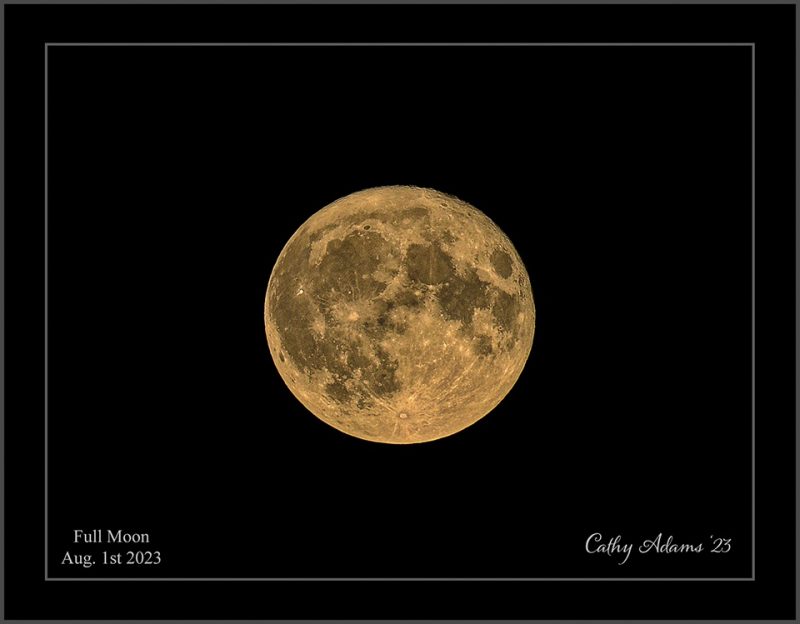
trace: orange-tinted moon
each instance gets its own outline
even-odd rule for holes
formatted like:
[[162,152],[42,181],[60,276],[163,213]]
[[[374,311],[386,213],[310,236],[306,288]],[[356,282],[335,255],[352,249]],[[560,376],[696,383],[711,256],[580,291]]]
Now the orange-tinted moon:
[[272,271],[266,293],[265,326],[270,351],[281,377],[298,400],[322,421],[347,434],[370,441],[403,444],[435,440],[461,431],[489,413],[509,392],[521,374],[531,350],[535,323],[535,309],[529,276],[511,241],[487,216],[468,203],[434,190],[407,186],[389,186],[364,190],[341,198],[313,214],[287,242]]

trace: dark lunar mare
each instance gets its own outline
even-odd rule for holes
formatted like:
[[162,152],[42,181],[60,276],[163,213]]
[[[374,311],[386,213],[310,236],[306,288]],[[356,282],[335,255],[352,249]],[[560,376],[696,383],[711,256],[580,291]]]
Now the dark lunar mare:
[[[460,321],[463,332],[467,333],[472,326],[474,309],[479,308],[491,310],[500,328],[509,334],[512,341],[516,340],[516,321],[520,308],[519,297],[510,294],[485,281],[481,280],[474,269],[468,269],[465,276],[458,276],[452,258],[444,252],[437,242],[426,245],[413,244],[409,246],[404,261],[409,278],[419,284],[440,286],[437,299],[443,313],[447,319]],[[502,250],[495,250],[491,258],[492,266],[501,277],[508,278],[512,273],[511,257]],[[478,347],[486,354],[486,346]]]

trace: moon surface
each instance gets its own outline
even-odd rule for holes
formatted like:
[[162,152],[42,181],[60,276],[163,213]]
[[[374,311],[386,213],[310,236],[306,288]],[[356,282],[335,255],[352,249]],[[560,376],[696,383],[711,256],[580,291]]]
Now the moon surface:
[[454,434],[475,423],[498,405],[518,380],[531,350],[535,323],[535,310],[529,275],[509,238],[485,214],[458,198],[430,189],[406,186],[388,186],[363,190],[339,199],[313,214],[286,243],[270,275],[265,302],[265,329],[270,352],[282,379],[300,402],[321,420],[345,433],[369,441],[397,444],[427,442]]

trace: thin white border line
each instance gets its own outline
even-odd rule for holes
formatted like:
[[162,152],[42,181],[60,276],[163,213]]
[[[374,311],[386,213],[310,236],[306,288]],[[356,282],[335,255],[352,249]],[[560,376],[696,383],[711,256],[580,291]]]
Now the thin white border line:
[[694,582],[699,581],[730,581],[749,582],[755,579],[743,577],[719,578],[693,577],[689,578],[634,578],[616,577],[594,578],[559,577],[526,578],[516,577],[459,577],[453,578],[431,577],[381,577],[371,578],[349,577],[283,577],[265,578],[243,577],[211,578],[205,577],[155,577],[151,578],[139,577],[52,577],[44,580],[49,581],[94,581],[155,581],[159,582],[172,581],[201,581],[212,582],[229,581],[238,582],[257,581],[287,582],[306,581],[314,582],[327,581],[356,582],[449,582],[453,581],[466,582],[497,582],[558,581],[663,581],[667,582],[686,581]]
[[756,331],[755,316],[756,312],[755,283],[756,266],[755,253],[756,240],[755,193],[756,182],[755,169],[756,111],[755,90],[755,43],[751,49],[751,216],[751,333],[751,356],[752,360],[751,375],[751,437],[752,441],[751,472],[751,524],[752,530],[751,577],[755,581],[756,559],[755,537],[756,533],[756,510],[755,465],[756,461],[755,446],[756,429],[755,420],[755,387],[755,364],[756,342],[755,335]]
[[[45,194],[44,198],[45,208],[44,220],[45,228],[45,385],[45,494],[44,498],[45,518],[45,581],[280,581],[357,581],[361,582],[402,581],[430,582],[436,581],[656,581],[755,581],[755,317],[755,42],[741,42],[719,43],[707,42],[685,43],[593,43],[473,42],[415,42],[328,42],[262,42],[248,43],[190,42],[184,43],[170,42],[158,43],[45,42],[45,86],[45,124]],[[751,47],[751,270],[751,359],[751,515],[751,577],[711,578],[700,577],[684,578],[668,578],[652,577],[634,578],[614,577],[580,578],[569,577],[539,578],[504,577],[486,578],[467,577],[446,578],[442,577],[424,578],[387,577],[377,578],[342,577],[290,577],[284,578],[230,577],[226,578],[192,577],[49,577],[49,532],[48,477],[49,473],[48,404],[48,351],[49,344],[48,321],[48,210],[49,206],[48,189],[49,112],[48,91],[49,86],[48,51],[50,46],[55,47],[455,47],[653,47]]]
[[48,390],[49,386],[49,322],[49,272],[48,268],[49,258],[49,225],[48,221],[49,209],[48,189],[49,173],[49,117],[48,113],[49,91],[49,70],[48,66],[49,50],[45,44],[44,63],[44,94],[45,98],[44,117],[44,200],[45,207],[44,214],[44,272],[45,276],[44,285],[44,382],[45,386],[44,399],[45,421],[44,426],[45,442],[44,446],[45,460],[45,488],[44,497],[45,519],[45,579],[49,578],[49,504],[48,487],[49,465],[49,408],[48,404],[49,394]]
[[128,43],[112,42],[46,42],[44,46],[63,47],[435,47],[711,47],[754,46],[755,42],[722,42],[670,43],[644,42],[598,43],[584,42],[569,43],[563,42],[549,43],[527,42],[340,42],[333,41],[329,42],[236,42],[228,43],[206,42],[132,42]]

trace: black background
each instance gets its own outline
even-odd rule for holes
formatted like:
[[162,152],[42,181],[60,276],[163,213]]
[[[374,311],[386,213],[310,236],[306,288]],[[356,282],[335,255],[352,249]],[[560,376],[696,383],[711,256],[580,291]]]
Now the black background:
[[[60,600],[9,602],[9,617],[616,617],[793,616],[792,516],[791,302],[793,117],[791,8],[418,8],[11,8],[7,11],[8,121],[7,175],[8,355],[8,509],[9,541],[6,571],[11,583]],[[785,499],[782,516],[763,493],[757,530],[767,524],[772,540],[758,541],[756,582],[582,583],[57,583],[42,584],[43,284],[44,227],[42,197],[43,41],[758,41],[758,102],[757,213],[757,351],[758,470]],[[750,47],[51,47],[49,54],[49,576],[268,577],[750,577],[751,568],[751,64]],[[472,428],[436,443],[398,447],[350,439],[316,420],[284,387],[269,357],[263,330],[263,299],[270,270],[285,241],[311,213],[346,193],[386,183],[428,186],[456,195],[486,212],[512,238],[530,273],[538,313],[533,353],[519,382],[501,405]],[[165,562],[156,568],[67,568],[59,564],[65,551],[99,553],[70,544],[74,528],[146,531]],[[662,532],[684,542],[711,544],[710,535],[733,539],[728,555],[633,555],[626,565],[584,551],[585,539],[595,531],[636,543]],[[706,597],[690,612],[676,604],[643,605],[664,590]],[[119,602],[130,592],[173,596],[164,606]],[[578,591],[629,600],[561,602],[559,596]],[[600,38],[589,26],[615,25]]]

